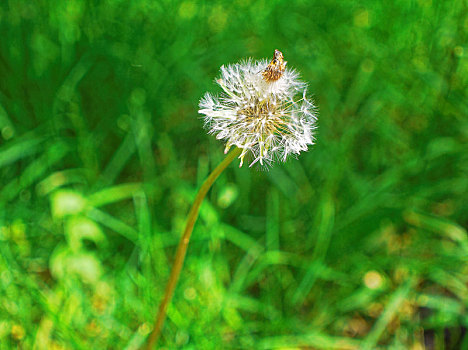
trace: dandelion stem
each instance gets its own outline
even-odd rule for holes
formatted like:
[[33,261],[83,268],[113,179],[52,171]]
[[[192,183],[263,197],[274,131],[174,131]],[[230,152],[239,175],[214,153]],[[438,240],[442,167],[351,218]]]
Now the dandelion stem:
[[184,232],[179,242],[175,258],[167,285],[165,291],[164,296],[159,308],[155,321],[154,327],[147,341],[145,349],[150,350],[154,348],[159,338],[166,315],[167,309],[172,297],[179,278],[187,250],[191,234],[199,213],[200,207],[208,191],[217,178],[234,159],[241,153],[241,149],[236,147],[226,157],[212,172],[205,180],[200,189],[189,212]]

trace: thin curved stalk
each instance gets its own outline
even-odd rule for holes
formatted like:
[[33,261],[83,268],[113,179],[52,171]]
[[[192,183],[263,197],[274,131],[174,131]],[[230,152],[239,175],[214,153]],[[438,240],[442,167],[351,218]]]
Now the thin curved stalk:
[[233,160],[235,158],[241,153],[241,149],[235,147],[226,157],[213,171],[203,183],[196,197],[188,215],[186,226],[182,236],[179,242],[175,258],[167,285],[165,291],[163,299],[160,305],[158,313],[156,317],[154,327],[147,341],[145,349],[149,350],[153,349],[157,342],[161,333],[162,327],[165,320],[167,309],[172,297],[179,278],[194,225],[198,217],[201,204],[210,188],[217,178]]

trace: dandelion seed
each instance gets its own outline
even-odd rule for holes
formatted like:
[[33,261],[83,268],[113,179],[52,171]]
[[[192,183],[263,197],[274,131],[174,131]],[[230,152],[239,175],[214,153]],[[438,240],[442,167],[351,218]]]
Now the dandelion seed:
[[313,131],[316,127],[317,114],[314,104],[307,96],[307,85],[299,79],[299,74],[294,70],[286,68],[286,63],[283,59],[283,55],[279,50],[275,50],[274,58],[269,64],[266,60],[254,61],[250,59],[236,64],[221,67],[221,76],[216,81],[223,91],[219,96],[208,93],[201,99],[199,113],[204,115],[204,122],[209,134],[215,135],[219,139],[226,140],[225,154],[232,145],[242,149],[240,156],[240,166],[242,166],[246,155],[252,156],[251,166],[258,162],[262,165],[271,163],[277,160],[285,161],[289,155],[297,155],[308,149],[308,145],[314,144]]

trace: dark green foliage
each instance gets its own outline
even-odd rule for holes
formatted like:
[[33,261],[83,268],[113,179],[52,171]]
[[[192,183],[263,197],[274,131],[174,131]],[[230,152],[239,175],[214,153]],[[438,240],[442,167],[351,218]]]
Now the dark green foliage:
[[231,166],[218,180],[202,208],[161,340],[166,349],[424,349],[468,349],[466,309],[468,305],[468,87],[467,3],[463,0],[375,1],[184,1],[11,1],[0,3],[0,349],[136,349],[150,330],[191,201],[204,178],[222,158],[223,144],[206,134],[197,113],[197,103],[205,91],[217,91],[213,82],[220,66],[246,57],[267,58],[279,48],[290,66],[301,72],[320,109],[317,144],[299,158],[265,171]]

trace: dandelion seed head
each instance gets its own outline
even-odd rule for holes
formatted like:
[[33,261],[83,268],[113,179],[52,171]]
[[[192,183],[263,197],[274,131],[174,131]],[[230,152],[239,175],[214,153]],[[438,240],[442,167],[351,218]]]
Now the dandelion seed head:
[[233,146],[243,149],[239,156],[241,167],[245,156],[249,155],[252,159],[250,166],[255,164],[268,165],[278,160],[284,161],[291,155],[298,155],[302,151],[306,151],[314,142],[313,130],[316,128],[317,112],[312,100],[307,97],[307,85],[299,79],[299,75],[295,70],[287,68],[281,52],[275,49],[275,56],[269,64],[267,60],[254,61],[250,59],[234,64],[220,67],[220,76],[216,81],[223,91],[217,96],[207,92],[199,103],[199,113],[204,115],[204,122],[209,134],[215,135],[217,139],[226,140],[225,154]]

